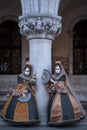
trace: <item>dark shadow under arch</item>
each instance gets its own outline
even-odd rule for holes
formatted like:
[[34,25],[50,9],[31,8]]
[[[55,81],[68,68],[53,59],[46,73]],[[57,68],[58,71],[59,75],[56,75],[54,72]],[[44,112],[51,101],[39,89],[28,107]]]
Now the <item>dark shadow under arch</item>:
[[0,74],[17,74],[21,72],[21,60],[22,55],[21,52],[22,54],[21,50],[22,52],[21,36],[19,32],[19,30],[18,23],[12,20],[7,20],[3,21],[0,25]]
[[76,24],[73,29],[73,74],[81,74],[79,75],[87,74],[87,20],[85,19],[86,20],[81,20],[77,23]]

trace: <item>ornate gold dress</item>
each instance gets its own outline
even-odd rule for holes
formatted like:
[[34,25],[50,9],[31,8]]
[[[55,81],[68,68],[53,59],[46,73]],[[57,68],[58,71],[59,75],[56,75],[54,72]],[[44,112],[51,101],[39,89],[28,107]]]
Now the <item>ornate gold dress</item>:
[[52,83],[50,83],[46,84],[46,87],[48,91],[50,94],[48,106],[47,112],[48,116],[47,115],[48,120],[48,124],[51,125],[59,125],[68,123],[77,121],[78,120],[79,120],[84,117],[84,114],[81,107],[81,103],[80,105],[77,100],[73,94],[67,86],[66,81],[66,75],[62,75],[58,80],[58,82],[55,78],[56,83],[55,85]]
[[44,69],[42,78],[47,90],[49,94],[49,98],[47,112],[47,121],[48,125],[53,125],[57,126],[58,125],[69,124],[69,123],[77,121],[81,119],[85,116],[85,112],[81,104],[76,95],[73,91],[71,85],[70,85],[68,77],[61,62],[59,61],[58,60],[55,64],[55,72],[52,76],[48,70]]
[[19,84],[18,85],[14,90],[10,96],[9,96],[7,101],[4,106],[3,111],[2,109],[1,115],[4,119],[9,121],[21,124],[30,124],[35,123],[35,124],[40,122],[39,117],[37,106],[36,100],[35,99],[35,95],[34,95],[36,87],[35,83],[36,81],[37,80],[33,79],[30,85],[30,82],[29,84],[30,78],[26,79],[25,80],[23,76],[23,79],[20,79],[25,82],[23,84],[23,82]]

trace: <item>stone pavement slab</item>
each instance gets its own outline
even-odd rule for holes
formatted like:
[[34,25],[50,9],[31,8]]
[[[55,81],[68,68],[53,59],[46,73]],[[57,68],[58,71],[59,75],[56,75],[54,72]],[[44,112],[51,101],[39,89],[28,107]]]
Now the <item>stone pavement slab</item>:
[[12,126],[0,126],[0,130],[87,130],[87,126],[79,125],[81,126],[67,126],[59,127],[55,127],[41,126],[36,126],[34,127],[35,126],[30,127],[28,126],[24,127]]

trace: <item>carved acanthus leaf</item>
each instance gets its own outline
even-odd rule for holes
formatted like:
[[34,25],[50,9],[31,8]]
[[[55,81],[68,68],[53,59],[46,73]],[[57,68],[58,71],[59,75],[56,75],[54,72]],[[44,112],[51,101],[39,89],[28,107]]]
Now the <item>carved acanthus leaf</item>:
[[62,25],[61,24],[61,17],[55,18],[44,16],[43,17],[39,16],[35,17],[37,16],[27,16],[21,19],[19,19],[20,21],[19,23],[20,33],[25,36],[29,39],[34,38],[39,38],[37,37],[42,38],[52,39],[53,40],[56,36],[60,34]]

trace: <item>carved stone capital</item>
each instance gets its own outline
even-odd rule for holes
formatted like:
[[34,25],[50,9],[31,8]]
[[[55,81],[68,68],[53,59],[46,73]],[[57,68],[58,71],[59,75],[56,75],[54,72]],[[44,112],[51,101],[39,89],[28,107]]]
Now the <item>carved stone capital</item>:
[[34,15],[36,16],[20,16],[19,19],[19,24],[20,32],[22,35],[27,37],[27,39],[41,38],[54,40],[55,37],[61,33],[62,24],[61,23],[61,17],[59,16],[55,17],[51,16],[44,16],[36,15],[38,16]]

